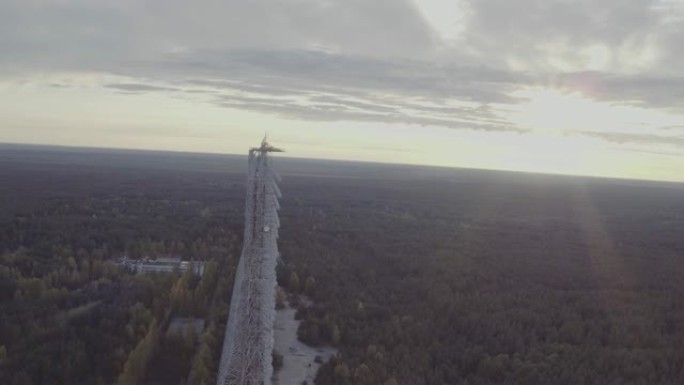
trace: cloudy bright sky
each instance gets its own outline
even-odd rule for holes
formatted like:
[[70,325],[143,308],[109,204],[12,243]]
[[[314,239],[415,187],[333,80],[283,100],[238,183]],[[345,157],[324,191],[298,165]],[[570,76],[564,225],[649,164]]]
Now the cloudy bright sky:
[[393,162],[684,181],[684,0],[244,0],[240,1],[114,0],[0,0],[0,142],[240,153],[261,140],[266,131],[273,143],[288,150],[288,156]]

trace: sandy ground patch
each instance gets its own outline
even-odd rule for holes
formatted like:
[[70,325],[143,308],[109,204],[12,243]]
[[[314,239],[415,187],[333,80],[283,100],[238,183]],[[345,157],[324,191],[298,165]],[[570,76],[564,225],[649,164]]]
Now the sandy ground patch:
[[308,346],[297,340],[297,331],[300,321],[295,320],[295,309],[286,304],[285,308],[281,309],[276,312],[276,316],[274,328],[275,346],[275,350],[283,355],[283,366],[274,374],[273,385],[301,385],[305,380],[309,385],[313,385],[315,376],[320,364],[314,362],[316,356],[321,356],[324,362],[336,353],[336,349],[329,347],[315,348]]

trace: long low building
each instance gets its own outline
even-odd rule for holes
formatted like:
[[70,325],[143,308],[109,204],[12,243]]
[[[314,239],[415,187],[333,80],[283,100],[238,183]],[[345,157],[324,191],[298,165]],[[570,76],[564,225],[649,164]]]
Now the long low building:
[[120,260],[119,264],[138,274],[144,274],[168,272],[173,272],[177,270],[181,272],[184,272],[191,268],[192,268],[195,275],[202,276],[204,272],[205,262],[199,261],[185,261],[180,257],[159,257],[155,259],[146,258],[138,259],[131,259],[124,257]]

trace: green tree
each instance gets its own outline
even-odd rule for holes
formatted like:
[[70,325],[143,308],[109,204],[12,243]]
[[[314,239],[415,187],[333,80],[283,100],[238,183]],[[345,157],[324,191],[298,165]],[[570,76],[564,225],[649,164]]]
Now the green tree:
[[347,383],[349,379],[350,373],[348,366],[344,363],[339,363],[335,366],[334,373],[335,378],[339,383],[343,383],[341,384]]
[[341,336],[340,333],[339,327],[335,324],[333,327],[331,335],[331,341],[333,345],[337,345],[340,341]]
[[286,294],[283,289],[279,286],[276,289],[276,309],[280,309],[284,308],[286,299]]
[[288,283],[288,288],[292,294],[299,294],[301,290],[301,287],[300,280],[296,272],[292,272],[290,275]]
[[308,296],[312,296],[314,292],[315,288],[315,280],[313,276],[309,276],[306,280],[305,282],[304,291]]
[[146,367],[158,343],[158,328],[156,319],[154,319],[151,324],[147,333],[143,339],[139,342],[129,355],[123,370],[116,383],[118,385],[136,385],[144,376]]
[[72,272],[77,270],[77,263],[73,256],[70,256],[67,261],[67,264],[69,268]]
[[212,373],[216,370],[213,366],[214,358],[212,352],[216,350],[216,325],[212,322],[205,330],[200,339],[200,345],[193,359],[189,384],[193,385],[208,384],[212,382],[213,377]]

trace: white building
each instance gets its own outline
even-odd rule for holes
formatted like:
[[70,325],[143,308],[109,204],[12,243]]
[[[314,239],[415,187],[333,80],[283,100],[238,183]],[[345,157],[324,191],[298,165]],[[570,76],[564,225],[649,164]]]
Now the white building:
[[202,276],[204,272],[205,262],[197,261],[183,261],[180,256],[174,257],[169,256],[152,259],[146,257],[142,259],[130,259],[125,256],[120,259],[119,264],[138,274],[143,274],[167,272],[173,272],[177,269],[182,273],[193,267],[194,275]]

